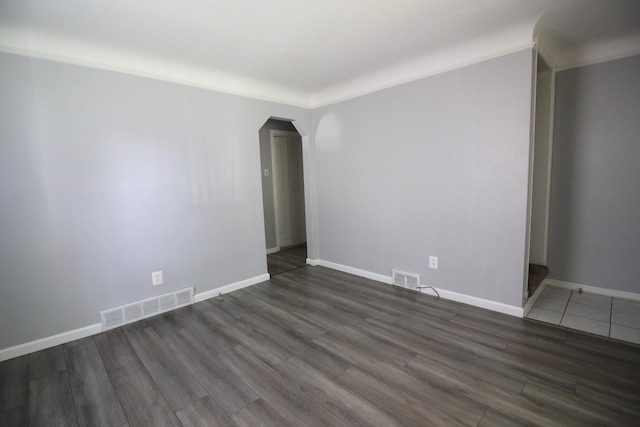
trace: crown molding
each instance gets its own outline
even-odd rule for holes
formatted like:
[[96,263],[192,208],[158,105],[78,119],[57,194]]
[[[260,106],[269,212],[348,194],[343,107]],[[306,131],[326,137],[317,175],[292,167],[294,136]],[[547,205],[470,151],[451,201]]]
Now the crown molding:
[[603,41],[590,44],[579,48],[567,49],[556,55],[557,69],[560,71],[606,62],[633,56],[640,54],[640,34],[632,36]]
[[139,54],[129,51],[39,32],[0,26],[0,52],[105,70],[143,77],[245,97],[304,108],[309,108],[309,96],[278,87],[213,70],[192,66],[168,59]]
[[74,40],[29,30],[4,27],[0,29],[0,52],[13,54],[117,72],[271,102],[279,103],[307,109],[312,109],[354,98],[395,86],[453,70],[525,49],[533,48],[532,34],[534,23],[527,23],[501,32],[441,49],[388,68],[315,93],[300,93],[260,82],[245,79],[213,70],[195,67],[168,59],[149,56],[107,46],[101,46],[81,40]]
[[445,47],[439,50],[371,74],[314,94],[311,99],[311,107],[316,108],[354,98],[402,84],[407,83],[454,70],[519,51],[533,48],[533,41],[532,36],[535,20],[499,32],[454,45]]

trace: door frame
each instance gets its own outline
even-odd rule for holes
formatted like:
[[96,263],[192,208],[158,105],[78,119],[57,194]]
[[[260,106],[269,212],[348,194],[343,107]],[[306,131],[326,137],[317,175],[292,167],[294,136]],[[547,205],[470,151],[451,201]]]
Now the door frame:
[[[278,192],[276,182],[276,175],[275,171],[276,167],[274,146],[275,138],[279,136],[284,137],[295,137],[300,139],[301,148],[302,150],[302,136],[299,132],[278,130],[271,129],[270,132],[271,166],[271,174],[273,191],[276,239],[276,250],[272,251],[272,254],[281,250],[279,226],[279,215],[280,217],[278,198]],[[303,183],[304,181],[304,154],[301,160],[303,171]],[[306,228],[307,221],[306,214],[306,205],[305,207],[305,230]],[[303,188],[304,190],[304,183]]]
[[553,146],[554,139],[555,93],[555,88],[557,67],[544,47],[540,40],[536,39],[534,45],[533,51],[532,78],[532,98],[531,121],[529,155],[528,197],[527,212],[527,229],[526,238],[523,292],[523,297],[525,301],[528,299],[528,271],[530,259],[531,232],[531,228],[533,209],[533,182],[535,154],[536,130],[537,84],[537,71],[539,57],[549,66],[551,73],[550,98],[549,117],[549,141],[547,155],[547,165],[546,188],[545,207],[543,257],[545,265],[548,263],[548,242],[550,207],[551,181]]

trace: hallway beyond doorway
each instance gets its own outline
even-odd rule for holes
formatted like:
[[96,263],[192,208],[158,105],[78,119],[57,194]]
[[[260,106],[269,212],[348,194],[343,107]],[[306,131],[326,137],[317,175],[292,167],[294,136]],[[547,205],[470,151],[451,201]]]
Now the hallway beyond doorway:
[[306,243],[303,244],[292,246],[275,253],[267,255],[268,272],[271,276],[283,273],[306,265],[307,251]]

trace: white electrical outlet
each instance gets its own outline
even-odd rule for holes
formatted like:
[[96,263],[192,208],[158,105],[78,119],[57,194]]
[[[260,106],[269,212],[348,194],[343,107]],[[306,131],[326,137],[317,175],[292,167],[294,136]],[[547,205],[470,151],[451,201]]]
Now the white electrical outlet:
[[152,285],[155,286],[163,284],[163,272],[161,271],[157,271],[152,273]]
[[432,269],[438,269],[438,257],[434,256],[429,256],[429,267]]

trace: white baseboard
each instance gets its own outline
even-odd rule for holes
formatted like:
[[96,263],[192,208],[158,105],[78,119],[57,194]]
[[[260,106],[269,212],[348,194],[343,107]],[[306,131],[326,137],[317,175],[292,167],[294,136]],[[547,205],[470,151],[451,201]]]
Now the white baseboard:
[[601,295],[614,297],[640,301],[640,294],[631,292],[610,289],[597,287],[552,279],[545,279],[543,283],[550,285],[573,290],[577,290],[581,289],[585,292]]
[[[445,299],[463,303],[501,313],[522,318],[523,316],[523,309],[517,306],[513,306],[498,302],[458,293],[434,287],[440,296]],[[359,276],[387,284],[392,285],[392,277],[370,272],[363,270],[323,260],[317,260],[318,265]],[[429,289],[420,289],[421,293],[429,293]]]
[[318,260],[318,265],[340,271],[377,281],[387,284],[392,284],[392,279],[390,276],[386,276],[355,268],[331,262],[322,260]]
[[528,299],[523,309],[523,315],[527,317],[528,313],[535,303],[537,299],[543,291],[546,286],[546,280],[543,280],[543,281],[538,287],[532,296],[528,298]]
[[311,259],[307,258],[306,261],[307,264],[313,266],[318,266],[320,261],[321,260],[315,259]]
[[[34,341],[0,350],[0,362],[31,353],[90,336],[102,332],[102,325],[98,323],[96,324],[44,338]],[[224,294],[256,284],[270,279],[270,274],[265,274],[211,290],[194,295],[194,301],[198,302],[218,296],[220,293]]]
[[280,251],[280,247],[274,247],[272,248],[266,249],[266,253],[267,255],[279,252]]
[[436,288],[440,296],[440,297],[454,301],[464,303],[470,305],[513,316],[523,318],[523,308],[481,298],[458,293],[442,289]]
[[52,347],[97,334],[102,332],[102,325],[98,323],[96,324],[44,338],[15,346],[0,350],[0,362]]
[[224,294],[247,287],[266,281],[270,280],[270,274],[262,274],[264,275],[257,276],[241,281],[237,282],[217,288],[212,290],[199,293],[194,295],[194,299],[195,303],[196,303],[212,298],[216,297],[220,294]]

